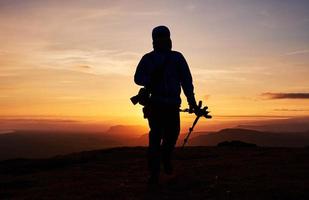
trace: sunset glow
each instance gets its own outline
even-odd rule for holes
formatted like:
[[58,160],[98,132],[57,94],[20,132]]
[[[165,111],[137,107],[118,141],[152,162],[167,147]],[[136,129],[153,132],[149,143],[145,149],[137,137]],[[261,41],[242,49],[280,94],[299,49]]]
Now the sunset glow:
[[[152,50],[151,31],[153,27],[163,24],[170,27],[173,49],[182,52],[186,58],[193,75],[196,97],[206,102],[214,117],[209,126],[220,128],[220,123],[242,117],[242,120],[258,119],[262,116],[272,118],[309,116],[309,12],[309,2],[305,0],[274,1],[234,0],[180,1],[176,0],[166,1],[101,1],[97,0],[83,1],[34,0],[0,1],[0,114],[2,118],[77,120],[82,123],[148,125],[142,117],[141,106],[133,106],[129,98],[137,93],[139,87],[133,83],[133,76],[138,62],[143,55]],[[183,126],[189,125],[194,117],[183,114]],[[187,107],[187,103],[183,97],[182,108]],[[207,130],[207,123],[199,127]]]

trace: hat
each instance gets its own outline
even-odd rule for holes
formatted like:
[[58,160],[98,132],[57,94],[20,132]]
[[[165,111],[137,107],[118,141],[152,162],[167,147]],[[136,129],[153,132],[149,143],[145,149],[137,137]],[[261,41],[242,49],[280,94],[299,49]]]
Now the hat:
[[152,39],[155,40],[162,38],[170,38],[170,33],[169,29],[165,26],[158,26],[154,28],[152,32]]

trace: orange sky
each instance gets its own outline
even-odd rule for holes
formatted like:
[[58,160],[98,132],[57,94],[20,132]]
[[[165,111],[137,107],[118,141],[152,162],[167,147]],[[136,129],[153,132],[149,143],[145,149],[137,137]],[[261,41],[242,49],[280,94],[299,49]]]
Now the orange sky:
[[[136,66],[143,54],[152,50],[151,31],[154,26],[164,24],[170,28],[173,42],[173,49],[182,52],[189,63],[194,80],[196,97],[206,101],[214,116],[212,123],[221,123],[222,117],[215,116],[225,116],[224,120],[229,120],[228,116],[309,116],[309,77],[309,26],[308,2],[304,0],[276,1],[246,1],[236,0],[232,2],[228,0],[186,1],[61,1],[53,0],[39,1],[33,0],[19,1],[0,1],[0,115],[4,118],[11,117],[61,119],[77,119],[82,121],[103,122],[109,124],[135,124],[146,125],[146,121],[142,119],[141,107],[131,105],[129,98],[137,93],[139,88],[133,83],[133,77]],[[193,117],[183,117],[184,124],[191,123]],[[183,107],[188,106],[183,98]]]

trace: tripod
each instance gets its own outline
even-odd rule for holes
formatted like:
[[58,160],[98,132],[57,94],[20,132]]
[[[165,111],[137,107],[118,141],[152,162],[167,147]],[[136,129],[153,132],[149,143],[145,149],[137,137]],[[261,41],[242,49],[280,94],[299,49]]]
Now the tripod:
[[[199,102],[198,106],[194,112],[196,115],[196,117],[194,121],[192,126],[189,129],[189,131],[184,140],[182,147],[183,150],[185,146],[188,141],[189,138],[194,128],[198,121],[202,116],[208,119],[211,119],[212,117],[213,116],[209,115],[208,107],[206,106],[205,105],[202,109],[202,101],[199,101]],[[189,109],[180,109],[180,112],[186,112],[191,113],[193,112]]]

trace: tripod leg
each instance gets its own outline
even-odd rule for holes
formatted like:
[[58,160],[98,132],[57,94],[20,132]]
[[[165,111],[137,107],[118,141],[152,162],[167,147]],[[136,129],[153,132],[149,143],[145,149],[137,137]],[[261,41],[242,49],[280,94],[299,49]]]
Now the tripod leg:
[[189,131],[187,135],[184,140],[184,142],[182,147],[183,149],[188,140],[192,132],[200,117],[201,116],[197,116],[194,122],[193,123],[192,127],[188,129],[190,130]]

